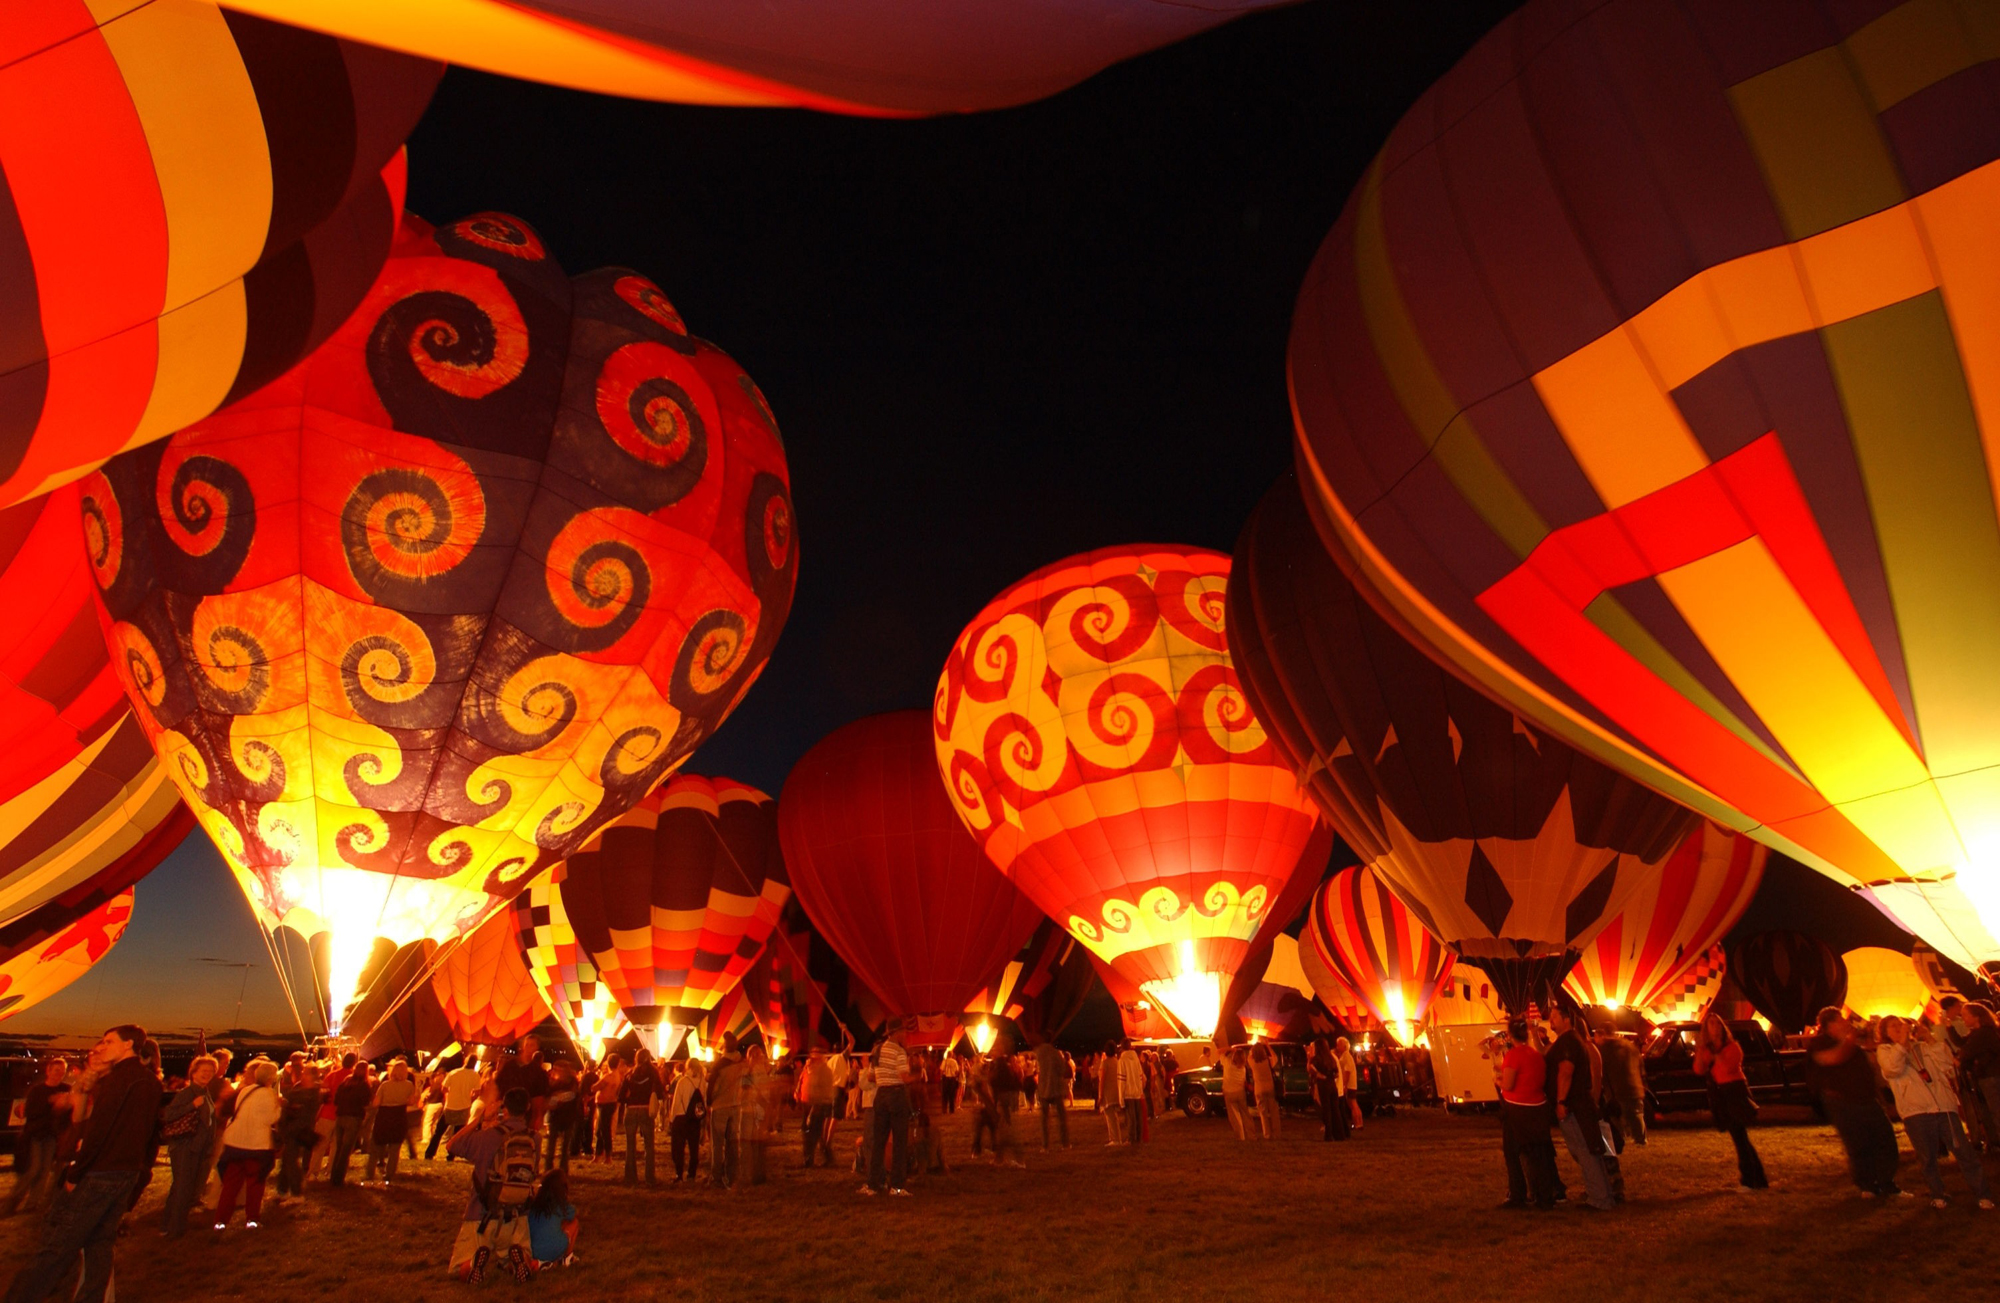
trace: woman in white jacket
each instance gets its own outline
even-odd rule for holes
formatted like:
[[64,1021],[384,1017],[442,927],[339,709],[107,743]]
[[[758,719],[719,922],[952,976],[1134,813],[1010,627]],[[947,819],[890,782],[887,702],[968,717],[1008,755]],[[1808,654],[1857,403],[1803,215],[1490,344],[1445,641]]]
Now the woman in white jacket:
[[247,1230],[259,1227],[265,1183],[276,1155],[274,1129],[280,1117],[280,1099],[274,1084],[277,1073],[276,1063],[258,1059],[246,1067],[242,1084],[234,1097],[232,1115],[222,1137],[222,1184],[213,1227],[223,1231],[233,1213],[239,1193],[244,1198]]
[[1935,1208],[1947,1207],[1939,1157],[1948,1146],[1982,1209],[1993,1209],[1979,1154],[1973,1149],[1961,1121],[1955,1085],[1955,1064],[1947,1047],[1928,1037],[1917,1039],[1906,1020],[1893,1016],[1882,1019],[1884,1042],[1877,1051],[1878,1065],[1893,1094],[1897,1111],[1920,1158]]

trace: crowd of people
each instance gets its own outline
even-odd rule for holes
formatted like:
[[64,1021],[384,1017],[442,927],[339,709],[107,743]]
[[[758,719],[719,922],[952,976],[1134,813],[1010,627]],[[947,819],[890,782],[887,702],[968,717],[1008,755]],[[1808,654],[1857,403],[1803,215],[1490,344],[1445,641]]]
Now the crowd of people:
[[[169,1183],[157,1233],[178,1240],[197,1219],[217,1233],[258,1230],[268,1204],[347,1184],[392,1188],[404,1161],[469,1165],[470,1195],[450,1263],[473,1280],[498,1266],[519,1277],[576,1259],[577,1213],[567,1185],[572,1162],[621,1167],[625,1184],[661,1185],[657,1138],[664,1129],[672,1182],[727,1188],[768,1182],[782,1134],[797,1126],[798,1168],[851,1166],[863,1196],[907,1197],[918,1180],[951,1171],[939,1124],[943,1114],[972,1113],[971,1158],[1024,1167],[1023,1110],[1034,1110],[1042,1150],[1071,1147],[1072,1112],[1087,1102],[1109,1147],[1146,1144],[1159,1117],[1218,1091],[1237,1140],[1276,1140],[1286,1107],[1316,1115],[1322,1141],[1346,1141],[1363,1128],[1362,1090],[1421,1103],[1434,1097],[1427,1054],[1391,1045],[1359,1050],[1345,1037],[1319,1037],[1306,1046],[1202,1046],[1184,1061],[1167,1048],[1118,1042],[1078,1057],[1047,1040],[978,1053],[910,1045],[893,1021],[865,1056],[851,1042],[770,1061],[762,1045],[730,1037],[687,1058],[661,1063],[645,1050],[579,1063],[545,1055],[537,1038],[441,1066],[396,1057],[380,1065],[329,1050],[234,1063],[228,1049],[197,1055],[172,1077],[162,1077],[159,1046],[133,1025],[107,1030],[80,1067],[51,1056],[26,1092],[18,1169],[3,1212],[44,1211],[41,1246],[7,1292],[7,1303],[43,1300],[83,1265],[73,1298],[100,1298],[123,1214],[138,1204],[164,1149]],[[1979,1209],[1993,1209],[1979,1154],[2000,1151],[2000,1028],[1989,1006],[1945,996],[1935,1019],[1855,1020],[1828,1008],[1802,1047],[1813,1092],[1846,1151],[1854,1183],[1865,1198],[1913,1197],[1897,1185],[1898,1145],[1891,1117],[1903,1122],[1936,1206],[1947,1206],[1941,1160],[1951,1155]],[[1512,1022],[1492,1046],[1511,1208],[1615,1209],[1626,1198],[1621,1156],[1647,1142],[1642,1048],[1597,1011],[1551,1008],[1546,1020]],[[1710,1117],[1734,1142],[1739,1188],[1760,1191],[1771,1184],[1750,1132],[1757,1115],[1741,1047],[1725,1019],[1711,1014],[1700,1026],[1692,1065],[1708,1088]],[[1581,1176],[1582,1198],[1572,1199],[1555,1158],[1557,1134]],[[852,1154],[836,1152],[836,1124],[860,1122]]]
[[[1918,1157],[1933,1207],[1949,1207],[1941,1159],[1951,1155],[1978,1210],[1994,1209],[1980,1155],[2000,1152],[2000,1028],[1990,1007],[1949,995],[1939,999],[1936,1018],[1854,1020],[1836,1006],[1820,1011],[1814,1032],[1804,1040],[1805,1084],[1841,1140],[1853,1181],[1863,1198],[1914,1198],[1895,1181],[1900,1156],[1892,1119],[1901,1121]],[[1621,1161],[1628,1144],[1647,1144],[1641,1047],[1593,1011],[1555,1008],[1544,1023],[1514,1020],[1493,1057],[1509,1190],[1502,1207],[1549,1209],[1561,1202],[1592,1211],[1610,1211],[1626,1199]],[[1738,1189],[1761,1192],[1772,1184],[1750,1132],[1760,1112],[1746,1071],[1744,1050],[1726,1020],[1712,1011],[1700,1022],[1692,1068],[1706,1082],[1710,1119],[1733,1141]],[[1585,1197],[1572,1201],[1557,1165],[1554,1135],[1558,1134],[1581,1175]]]

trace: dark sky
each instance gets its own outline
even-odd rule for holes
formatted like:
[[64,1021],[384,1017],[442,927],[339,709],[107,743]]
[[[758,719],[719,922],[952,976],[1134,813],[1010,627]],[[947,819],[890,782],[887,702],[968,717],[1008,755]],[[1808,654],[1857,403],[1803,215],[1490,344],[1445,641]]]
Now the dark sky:
[[[1097,546],[1148,540],[1232,549],[1241,521],[1290,456],[1283,354],[1296,287],[1346,195],[1403,109],[1512,6],[1504,0],[1416,0],[1390,5],[1325,1],[1256,16],[1113,69],[1056,98],[1004,113],[904,122],[634,103],[452,70],[411,142],[410,209],[437,223],[492,208],[524,217],[571,272],[619,263],[656,279],[696,333],[727,349],[764,388],[786,437],[803,554],[791,619],[762,682],[689,767],[778,790],[794,759],[830,729],[866,713],[927,705],[950,642],[990,596],[1042,564]],[[112,1018],[212,1025],[232,1011],[240,974],[197,959],[263,960],[247,909],[211,847],[191,843],[144,884],[128,939],[76,988],[7,1024],[6,1031],[93,1030]],[[253,972],[244,1021],[266,1027],[289,1022],[267,965]],[[1786,890],[1785,907],[1850,900],[1818,879]]]

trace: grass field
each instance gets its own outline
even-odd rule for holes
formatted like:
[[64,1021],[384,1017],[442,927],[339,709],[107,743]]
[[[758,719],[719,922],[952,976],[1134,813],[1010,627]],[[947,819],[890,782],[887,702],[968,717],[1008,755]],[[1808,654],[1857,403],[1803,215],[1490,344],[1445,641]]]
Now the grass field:
[[[1090,1300],[1519,1299],[1993,1298],[2000,1215],[1974,1212],[1954,1171],[1945,1172],[1954,1207],[1940,1213],[1921,1200],[1872,1204],[1854,1196],[1831,1129],[1804,1121],[1763,1126],[1754,1133],[1776,1188],[1764,1194],[1737,1194],[1728,1139],[1696,1123],[1668,1123],[1624,1160],[1629,1204],[1609,1214],[1499,1211],[1504,1185],[1496,1121],[1408,1111],[1371,1124],[1349,1145],[1319,1143],[1316,1125],[1291,1117],[1277,1143],[1238,1144],[1222,1123],[1167,1117],[1138,1149],[1107,1149],[1096,1117],[1072,1113],[1073,1150],[1042,1155],[1031,1135],[1025,1171],[971,1163],[964,1114],[946,1123],[953,1174],[916,1182],[912,1199],[860,1198],[848,1171],[797,1170],[791,1144],[772,1151],[773,1183],[729,1193],[701,1187],[631,1191],[616,1181],[623,1168],[573,1167],[573,1192],[582,1212],[578,1268],[544,1273],[524,1288],[503,1276],[475,1291],[442,1275],[466,1187],[465,1167],[421,1164],[395,1189],[326,1188],[268,1207],[262,1230],[196,1231],[174,1246],[157,1238],[164,1166],[119,1241],[118,1292],[123,1303],[201,1298],[269,1303],[449,1299],[524,1291],[551,1300],[663,1299],[686,1300]],[[36,1218],[0,1220],[0,1262],[10,1271],[33,1246]],[[1914,1157],[1905,1151],[1904,1187],[1921,1188]],[[851,1152],[856,1124],[841,1126],[842,1152]],[[1565,1154],[1565,1179],[1580,1192],[1580,1181]]]

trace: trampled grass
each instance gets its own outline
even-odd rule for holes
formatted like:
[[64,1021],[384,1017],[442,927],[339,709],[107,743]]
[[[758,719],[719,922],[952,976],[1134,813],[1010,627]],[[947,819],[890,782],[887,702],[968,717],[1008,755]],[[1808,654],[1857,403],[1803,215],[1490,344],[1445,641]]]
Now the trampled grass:
[[[969,1121],[961,1114],[944,1125],[953,1174],[916,1181],[912,1199],[860,1198],[852,1172],[798,1169],[794,1142],[773,1146],[770,1184],[723,1193],[706,1186],[630,1190],[617,1182],[623,1167],[572,1166],[573,1192],[582,1214],[579,1267],[544,1273],[523,1288],[502,1275],[476,1292],[442,1274],[466,1191],[465,1167],[419,1164],[392,1190],[311,1187],[306,1197],[269,1206],[259,1232],[196,1230],[175,1246],[157,1238],[164,1166],[119,1240],[118,1297],[126,1303],[179,1299],[397,1303],[523,1293],[549,1300],[665,1299],[684,1300],[1094,1300],[1511,1299],[1731,1298],[1993,1298],[2000,1213],[1977,1214],[1948,1164],[1952,1209],[1935,1212],[1924,1199],[1871,1203],[1855,1197],[1831,1129],[1803,1120],[1760,1127],[1754,1135],[1777,1188],[1765,1194],[1736,1194],[1729,1141],[1696,1121],[1666,1124],[1624,1162],[1630,1204],[1612,1213],[1499,1211],[1504,1184],[1496,1121],[1418,1110],[1372,1121],[1351,1144],[1323,1144],[1306,1118],[1289,1118],[1278,1142],[1238,1144],[1221,1122],[1166,1117],[1138,1149],[1106,1149],[1102,1125],[1088,1112],[1071,1114],[1073,1149],[1043,1155],[1032,1117],[1022,1117],[1026,1171],[969,1162]],[[0,1264],[10,1271],[34,1244],[36,1218],[0,1221]],[[1904,1186],[1921,1189],[1914,1158],[1905,1150]],[[857,1124],[844,1123],[839,1148],[851,1154]],[[1582,1187],[1565,1155],[1566,1180]]]

